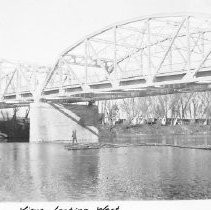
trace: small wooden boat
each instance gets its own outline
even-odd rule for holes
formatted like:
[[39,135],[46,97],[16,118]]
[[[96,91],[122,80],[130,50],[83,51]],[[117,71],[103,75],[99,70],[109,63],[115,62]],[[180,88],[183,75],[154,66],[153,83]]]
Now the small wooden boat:
[[100,149],[101,148],[99,144],[69,144],[64,147],[68,150],[79,150],[94,149]]

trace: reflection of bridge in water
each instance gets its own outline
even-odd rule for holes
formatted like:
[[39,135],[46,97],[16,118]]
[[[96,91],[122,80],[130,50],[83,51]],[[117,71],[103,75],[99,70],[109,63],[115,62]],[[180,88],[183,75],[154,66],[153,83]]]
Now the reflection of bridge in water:
[[166,94],[179,92],[202,91],[211,90],[211,18],[205,15],[193,14],[175,14],[173,15],[160,15],[143,17],[118,23],[105,28],[82,39],[78,42],[74,44],[60,56],[53,68],[31,66],[23,64],[19,65],[9,64],[10,72],[5,68],[3,62],[1,68],[1,85],[0,89],[1,97],[1,108],[17,105],[25,105],[36,102],[65,103],[134,97],[140,97],[150,95]]

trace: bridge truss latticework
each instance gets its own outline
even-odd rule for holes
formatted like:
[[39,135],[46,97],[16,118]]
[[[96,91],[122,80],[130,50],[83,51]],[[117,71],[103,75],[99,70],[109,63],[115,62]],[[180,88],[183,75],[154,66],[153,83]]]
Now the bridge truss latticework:
[[[30,93],[34,92],[33,96],[40,100],[76,102],[80,101],[99,100],[108,99],[151,95],[172,93],[178,91],[209,90],[211,81],[211,18],[205,15],[191,14],[176,14],[172,15],[160,15],[143,17],[119,23],[105,28],[84,38],[70,47],[61,55],[53,68],[49,70],[46,74],[45,80],[35,87],[40,86],[35,90],[29,90]],[[6,98],[9,88],[5,88],[2,97]],[[16,91],[20,91],[19,87]],[[33,87],[33,85],[28,86]]]

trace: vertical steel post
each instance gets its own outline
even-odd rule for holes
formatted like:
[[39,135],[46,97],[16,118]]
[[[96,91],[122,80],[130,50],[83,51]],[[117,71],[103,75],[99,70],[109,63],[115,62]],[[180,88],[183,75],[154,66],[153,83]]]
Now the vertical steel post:
[[114,26],[114,30],[113,28],[114,34],[114,61],[113,59],[114,66],[114,70],[116,73],[117,69],[117,45],[116,47],[117,43],[117,36],[116,29],[117,31],[117,26]]
[[85,44],[84,42],[85,46],[85,83],[87,86],[88,78],[88,39],[85,39]]
[[37,85],[38,87],[38,80],[37,76],[38,74],[38,70],[36,69],[35,73],[33,70],[33,74],[34,82],[33,80],[34,85],[33,83],[34,86],[33,89],[35,93],[36,89]]
[[143,50],[141,50],[140,55],[140,66],[142,73],[142,75],[144,75],[143,68]]
[[[170,71],[171,73],[173,69],[172,68],[172,46],[171,49],[169,51],[169,63],[170,67]],[[171,43],[170,42],[170,44],[171,44]]]
[[2,94],[2,77],[1,79],[2,73],[2,65],[1,67],[2,63],[0,63],[0,94]]
[[16,99],[18,99],[19,101],[20,97],[20,82],[21,84],[20,77],[20,71],[21,65],[19,65],[16,70]]
[[202,53],[202,59],[204,57],[205,49],[204,40],[205,32],[202,32],[201,37],[201,43],[202,51],[201,49]]
[[188,17],[190,16],[186,17],[186,34],[187,48],[187,70],[190,71],[191,67],[191,59],[190,44],[190,17]]
[[5,86],[6,84],[6,86],[3,93],[3,98],[4,96],[7,91],[8,85],[10,81],[9,75],[7,73],[6,77],[5,81],[6,80]]
[[60,84],[59,90],[59,94],[63,94],[63,68],[62,66],[59,70],[60,83],[59,86]]
[[148,75],[148,81],[149,79],[151,83],[152,76],[151,67],[151,45],[150,47],[151,43],[151,39],[150,26],[150,19],[148,19],[147,22],[147,38],[148,52],[148,73],[147,77]]

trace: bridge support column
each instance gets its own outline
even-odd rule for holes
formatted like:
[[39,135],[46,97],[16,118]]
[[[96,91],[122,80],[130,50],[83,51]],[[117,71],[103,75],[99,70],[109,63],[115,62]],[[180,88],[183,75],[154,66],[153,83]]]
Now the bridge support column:
[[30,142],[42,142],[65,141],[72,141],[72,131],[76,129],[76,132],[78,143],[98,142],[98,131],[97,127],[98,119],[98,111],[97,106],[92,105],[86,106],[88,105],[78,105],[74,104],[68,105],[57,104],[49,103],[37,102],[30,105]]

